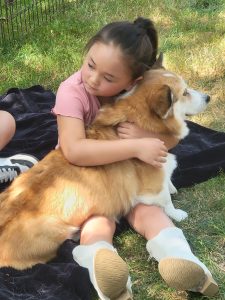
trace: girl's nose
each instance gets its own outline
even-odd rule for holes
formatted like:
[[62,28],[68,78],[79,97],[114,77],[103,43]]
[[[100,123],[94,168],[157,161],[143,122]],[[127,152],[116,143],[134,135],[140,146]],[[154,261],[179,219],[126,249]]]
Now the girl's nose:
[[99,76],[97,75],[99,74],[94,73],[96,74],[92,74],[91,78],[90,76],[90,81],[93,86],[97,86],[99,84],[100,80]]

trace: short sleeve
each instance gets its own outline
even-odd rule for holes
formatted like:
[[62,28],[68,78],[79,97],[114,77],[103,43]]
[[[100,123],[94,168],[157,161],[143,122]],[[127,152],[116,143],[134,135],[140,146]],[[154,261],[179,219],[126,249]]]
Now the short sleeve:
[[54,114],[59,115],[77,118],[83,120],[84,120],[85,116],[85,106],[84,104],[86,96],[79,87],[79,85],[72,86],[67,84],[68,83],[64,82],[60,84],[60,85],[57,92],[55,105],[52,111],[53,111]]

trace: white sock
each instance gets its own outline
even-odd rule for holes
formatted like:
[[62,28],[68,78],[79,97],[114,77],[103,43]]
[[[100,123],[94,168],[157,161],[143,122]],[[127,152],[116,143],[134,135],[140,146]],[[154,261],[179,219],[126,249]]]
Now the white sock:
[[[112,251],[117,252],[115,248],[109,243],[104,241],[100,241],[93,244],[87,245],[80,245],[74,248],[72,252],[74,260],[81,266],[87,268],[88,270],[90,279],[100,298],[100,299],[105,300],[110,300],[109,298],[102,294],[102,293],[97,284],[94,272],[94,258],[96,254],[97,251],[101,249],[108,249]],[[127,288],[132,294],[131,289],[131,281],[130,276],[129,276],[127,284]]]
[[205,274],[211,274],[205,265],[193,254],[189,245],[181,229],[174,227],[169,227],[164,229],[155,237],[147,242],[146,247],[147,251],[149,252],[150,256],[155,258],[158,262],[162,259],[168,257],[184,259],[191,261],[197,264],[204,270]]
[[74,249],[72,252],[74,260],[81,266],[89,269],[92,265],[92,262],[94,257],[96,253],[99,249],[108,249],[113,251],[117,251],[116,250],[110,243],[104,241],[100,241],[93,244],[87,245],[80,245],[74,248]]

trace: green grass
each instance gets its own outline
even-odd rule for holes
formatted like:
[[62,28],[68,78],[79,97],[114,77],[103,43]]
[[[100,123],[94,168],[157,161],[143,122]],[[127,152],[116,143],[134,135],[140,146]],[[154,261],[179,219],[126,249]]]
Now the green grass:
[[[145,0],[115,0],[102,1],[86,0],[82,1],[71,1],[70,8],[67,13],[34,33],[18,44],[0,49],[0,62],[1,66],[0,79],[0,94],[4,93],[8,88],[15,87],[23,88],[39,84],[56,91],[61,81],[78,69],[81,64],[83,54],[82,49],[89,37],[103,25],[111,21],[122,19],[133,20],[138,16],[151,17],[155,22],[159,31],[160,43],[160,48],[164,53],[166,67],[182,75],[192,87],[210,93],[212,100],[207,111],[192,119],[205,126],[218,130],[225,131],[224,115],[225,107],[225,41],[224,37],[225,29],[225,9],[223,0],[193,0],[187,1],[169,0],[153,1]],[[215,178],[191,188],[181,190],[174,198],[175,205],[189,212],[189,219],[177,225],[183,229],[195,253],[209,266],[220,286],[220,293],[212,299],[219,300],[225,299],[225,205],[225,177],[223,173]],[[148,256],[145,250],[145,240],[133,232],[129,230],[116,238],[115,243],[120,254],[128,263],[133,282],[134,298],[140,300],[152,300],[208,299],[200,295],[176,291],[167,287],[161,279],[157,270],[157,264],[153,261],[148,261]]]

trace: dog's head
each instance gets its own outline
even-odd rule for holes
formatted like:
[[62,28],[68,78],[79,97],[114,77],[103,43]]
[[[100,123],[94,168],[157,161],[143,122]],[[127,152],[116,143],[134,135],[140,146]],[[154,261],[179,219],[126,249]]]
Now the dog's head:
[[146,72],[142,81],[137,85],[132,94],[125,95],[120,99],[119,99],[112,105],[102,108],[94,123],[96,126],[115,126],[120,123],[127,121],[136,123],[139,127],[158,133],[167,133],[169,132],[180,138],[187,136],[188,130],[184,120],[186,116],[198,114],[205,109],[210,99],[208,95],[199,92],[189,88],[182,78],[174,73],[158,66],[158,68]]
[[172,116],[185,119],[186,115],[187,116],[195,115],[204,111],[210,99],[208,95],[192,89],[188,87],[184,80],[179,76],[174,73],[164,69],[155,69],[147,72],[143,81],[140,86],[141,89],[145,90],[145,93],[150,106],[160,118],[165,119]]

